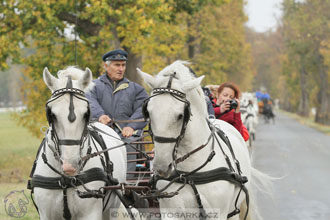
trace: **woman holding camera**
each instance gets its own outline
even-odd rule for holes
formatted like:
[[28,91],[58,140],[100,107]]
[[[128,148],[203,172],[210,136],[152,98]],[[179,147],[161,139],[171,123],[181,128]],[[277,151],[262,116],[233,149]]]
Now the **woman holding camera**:
[[240,132],[246,142],[249,138],[249,134],[246,128],[243,124],[241,118],[240,107],[240,103],[239,98],[240,92],[237,86],[233,83],[229,82],[224,82],[226,83],[221,84],[217,92],[217,98],[216,103],[214,106],[215,117],[218,119],[223,120],[231,124],[232,125]]

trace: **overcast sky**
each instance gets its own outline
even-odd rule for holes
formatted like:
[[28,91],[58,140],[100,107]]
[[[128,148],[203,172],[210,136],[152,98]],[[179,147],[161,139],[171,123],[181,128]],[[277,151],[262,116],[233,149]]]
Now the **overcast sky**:
[[275,29],[276,27],[277,21],[281,16],[281,11],[280,7],[281,7],[282,0],[246,0],[247,3],[245,7],[245,11],[249,18],[249,21],[245,24],[249,27],[252,27],[255,31],[260,32],[264,32],[269,30],[270,29]]

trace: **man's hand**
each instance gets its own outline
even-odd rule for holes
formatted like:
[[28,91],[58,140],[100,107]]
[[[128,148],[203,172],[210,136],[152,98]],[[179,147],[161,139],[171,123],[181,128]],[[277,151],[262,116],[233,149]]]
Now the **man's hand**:
[[130,127],[125,127],[122,129],[122,133],[123,137],[129,137],[133,135],[134,129]]
[[103,115],[99,117],[98,121],[106,125],[111,122],[111,118],[107,115]]

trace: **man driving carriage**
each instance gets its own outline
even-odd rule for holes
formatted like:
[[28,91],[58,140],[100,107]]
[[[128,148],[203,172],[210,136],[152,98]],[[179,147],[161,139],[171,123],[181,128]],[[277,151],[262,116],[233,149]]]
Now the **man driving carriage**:
[[[144,127],[146,126],[146,122],[134,122],[134,120],[143,118],[142,107],[143,101],[149,97],[145,89],[140,85],[127,79],[124,75],[125,73],[128,53],[120,49],[116,49],[104,54],[102,58],[104,65],[105,72],[97,79],[93,81],[95,85],[86,95],[90,103],[91,114],[93,118],[106,125],[112,124],[114,129],[121,137],[128,138],[135,136],[140,136]],[[135,171],[136,163],[128,163],[127,171]],[[116,123],[115,120],[132,120],[132,122],[126,123]],[[131,146],[126,146],[128,152],[134,152],[135,150]],[[129,155],[127,159],[132,160],[136,158],[134,155]],[[127,175],[130,177],[133,175]]]

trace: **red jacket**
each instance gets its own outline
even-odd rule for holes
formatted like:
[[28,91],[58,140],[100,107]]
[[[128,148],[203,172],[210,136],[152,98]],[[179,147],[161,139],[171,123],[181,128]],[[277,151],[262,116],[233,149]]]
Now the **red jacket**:
[[247,141],[249,138],[249,134],[246,127],[243,124],[241,120],[241,113],[235,113],[235,110],[233,109],[230,111],[222,115],[221,115],[220,111],[220,107],[216,107],[214,108],[215,116],[216,118],[227,122],[236,128],[241,134],[245,141]]

